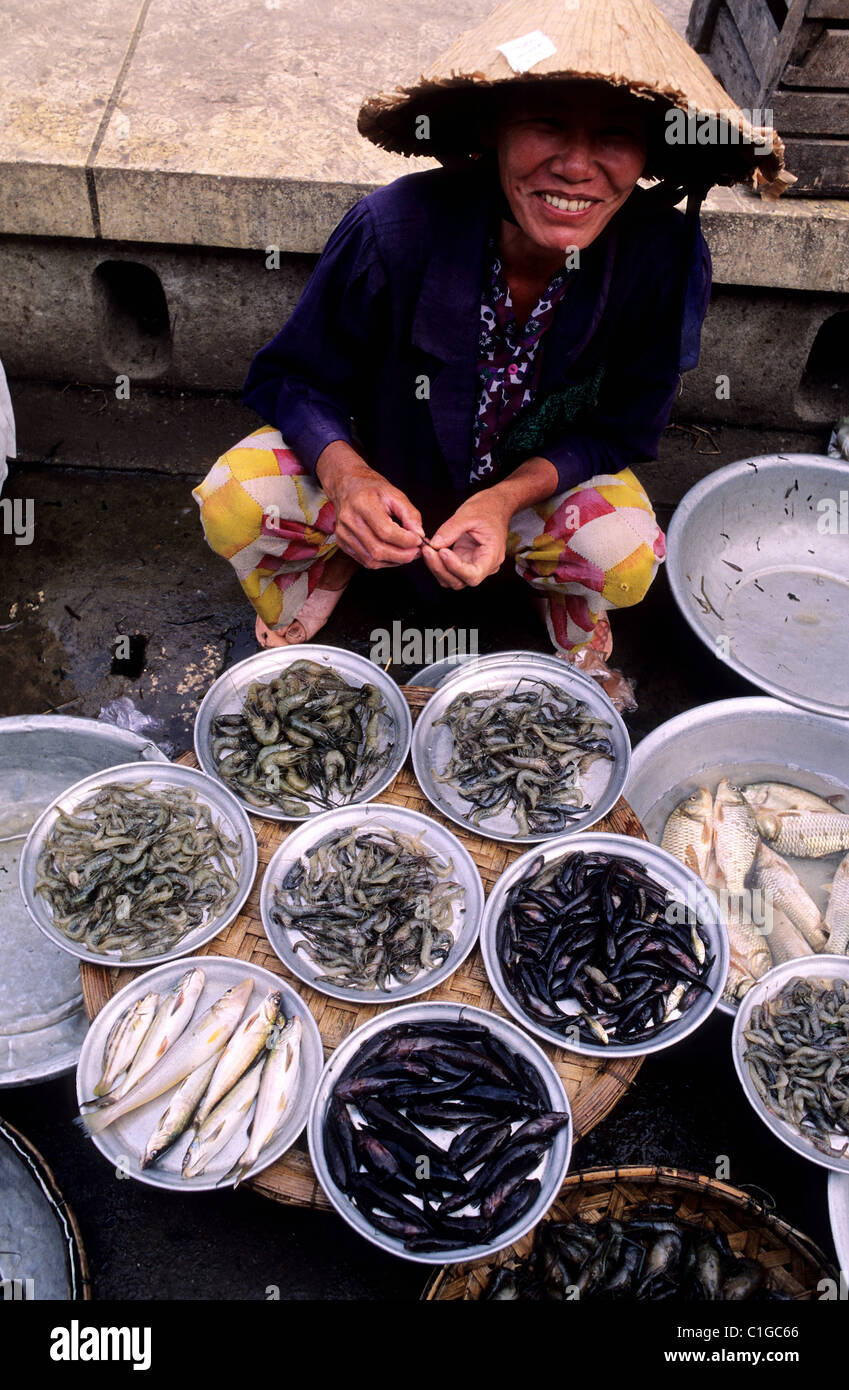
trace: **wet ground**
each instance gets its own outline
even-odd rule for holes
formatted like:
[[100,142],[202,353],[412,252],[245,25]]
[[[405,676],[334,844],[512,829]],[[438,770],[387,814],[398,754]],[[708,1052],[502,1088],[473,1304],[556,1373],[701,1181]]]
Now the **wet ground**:
[[[173,753],[190,747],[193,716],[205,689],[224,668],[255,650],[250,613],[228,567],[204,546],[187,479],[39,467],[14,469],[3,497],[33,500],[36,525],[32,545],[16,545],[11,535],[0,535],[0,715],[61,710],[90,717],[121,696],[153,723],[154,736]],[[181,1197],[118,1178],[74,1125],[73,1080],[0,1092],[0,1113],[40,1148],[80,1220],[97,1298],[234,1299],[297,1298],[416,1299],[426,1279],[421,1269],[375,1251],[336,1217],[273,1204],[246,1191]],[[730,1063],[729,1020],[717,1015],[692,1038],[645,1064],[627,1098],[574,1151],[572,1168],[660,1162],[726,1178],[736,1185],[769,1195],[779,1213],[834,1255],[828,1226],[825,1171],[798,1159],[769,1134],[745,1101]],[[662,573],[642,606],[615,616],[615,662],[636,680],[639,710],[626,718],[634,743],[671,715],[711,700],[754,692],[711,657],[679,616]],[[374,629],[402,626],[477,629],[480,651],[547,647],[546,636],[520,584],[498,578],[479,590],[445,598],[424,616],[413,593],[400,589],[396,572],[361,575],[345,595],[323,636],[327,641],[368,655]],[[132,638],[130,673],[112,670],[117,638]],[[413,667],[394,666],[393,676],[409,679]]]

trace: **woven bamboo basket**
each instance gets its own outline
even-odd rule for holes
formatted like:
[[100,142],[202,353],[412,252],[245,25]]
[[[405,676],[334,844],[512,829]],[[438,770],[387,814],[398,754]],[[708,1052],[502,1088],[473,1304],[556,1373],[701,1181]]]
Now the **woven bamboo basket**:
[[[284,977],[306,1001],[318,1025],[327,1057],[360,1024],[375,1016],[384,1005],[366,1005],[329,998],[296,979],[277,958],[263,931],[259,907],[261,882],[270,858],[294,827],[284,823],[256,818],[253,822],[258,842],[259,871],[246,907],[229,928],[197,952],[250,961]],[[586,1134],[611,1111],[632,1083],[644,1059],[629,1057],[607,1060],[581,1057],[544,1044],[564,1082],[572,1108],[575,1140]],[[487,893],[503,871],[525,848],[482,838],[447,821],[434,810],[416,782],[410,767],[406,764],[392,784],[376,801],[424,812],[450,829],[462,840],[476,862]],[[285,1156],[250,1182],[254,1190],[273,1199],[302,1206],[332,1210],[316,1179],[303,1137]],[[489,983],[478,946],[451,977],[420,998],[475,1006],[506,1016]],[[82,963],[80,967],[83,995],[89,1018],[93,1019],[114,993],[141,972]],[[596,829],[646,839],[640,821],[622,798]],[[433,692],[429,687],[404,687],[414,720]],[[194,754],[184,754],[177,761],[188,766],[198,766]]]
[[31,1165],[40,1186],[60,1222],[64,1225],[70,1276],[77,1300],[88,1300],[92,1298],[88,1264],[80,1230],[75,1215],[62,1194],[51,1169],[38,1149],[14,1127],[5,1120],[0,1119],[0,1138],[5,1138],[24,1154]]
[[[767,1271],[767,1286],[802,1302],[816,1299],[818,1281],[826,1278],[837,1281],[838,1275],[816,1244],[742,1190],[710,1177],[670,1167],[628,1167],[590,1170],[568,1175],[545,1221],[582,1219],[593,1224],[607,1217],[622,1220],[634,1208],[649,1200],[671,1205],[679,1219],[722,1232],[734,1253],[760,1262]],[[520,1241],[483,1263],[444,1266],[429,1280],[421,1297],[425,1300],[479,1300],[493,1271],[511,1260],[529,1255],[535,1235],[531,1232]]]

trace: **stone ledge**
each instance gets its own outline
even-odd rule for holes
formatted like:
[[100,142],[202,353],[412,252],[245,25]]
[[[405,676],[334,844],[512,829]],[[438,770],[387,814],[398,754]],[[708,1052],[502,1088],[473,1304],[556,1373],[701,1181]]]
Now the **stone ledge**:
[[[282,253],[318,254],[345,211],[382,183],[100,167],[93,172],[102,237],[113,241],[260,250],[273,245]],[[708,196],[701,220],[712,253],[716,283],[833,293],[849,293],[849,200],[786,200],[772,205],[745,191],[719,189]],[[94,231],[83,169],[59,165],[7,165],[0,166],[4,186],[0,203],[0,234],[93,238]],[[424,161],[407,161],[400,172],[428,164]]]

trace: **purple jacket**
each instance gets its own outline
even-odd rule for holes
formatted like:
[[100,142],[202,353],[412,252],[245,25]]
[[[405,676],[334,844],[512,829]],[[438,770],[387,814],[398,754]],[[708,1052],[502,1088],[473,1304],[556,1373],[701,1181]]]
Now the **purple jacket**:
[[[426,526],[439,523],[469,492],[477,376],[479,316],[486,236],[506,206],[498,181],[488,169],[469,172],[430,171],[404,176],[357,202],[334,230],[296,307],[280,333],[255,356],[245,385],[244,402],[280,431],[303,464],[312,469],[326,444],[338,439],[354,443],[373,467],[404,491],[422,511]],[[700,231],[686,226],[684,216],[638,189],[601,235],[587,250],[544,338],[539,398],[554,397],[603,374],[594,403],[535,450],[557,466],[561,490],[597,474],[655,458],[683,371],[697,364],[700,331],[710,293],[710,256]]]

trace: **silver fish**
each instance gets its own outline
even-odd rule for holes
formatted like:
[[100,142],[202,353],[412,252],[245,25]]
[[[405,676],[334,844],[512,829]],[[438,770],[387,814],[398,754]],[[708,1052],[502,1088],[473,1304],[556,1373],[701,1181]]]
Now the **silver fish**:
[[760,782],[741,787],[742,793],[752,810],[830,813],[835,809],[831,802],[815,794],[791,784],[775,782]]
[[140,1166],[144,1169],[154,1163],[188,1128],[196,1107],[205,1091],[220,1056],[219,1051],[184,1079],[173,1095],[155,1130],[148,1141]]
[[849,946],[849,854],[841,862],[835,873],[825,917],[825,921],[829,928],[829,934],[826,949],[830,954],[846,954]]
[[261,1152],[277,1130],[288,1107],[298,1083],[302,1028],[301,1020],[295,1016],[285,1026],[280,1028],[276,1037],[270,1044],[257,1099],[256,1111],[253,1119],[249,1142],[233,1170],[237,1175],[236,1186],[257,1161]]
[[660,845],[704,878],[713,841],[713,797],[707,788],[702,787],[693,792],[676,806],[666,823]]
[[271,990],[259,1005],[249,1013],[233,1035],[223,1053],[195,1116],[195,1126],[200,1128],[218,1103],[234,1085],[266,1045],[274,1027],[282,999],[281,991]]
[[753,815],[740,790],[723,778],[718,785],[714,805],[714,850],[718,867],[724,878],[728,891],[735,896],[743,893],[747,875],[752,865],[759,840],[758,829]]
[[253,991],[253,980],[249,977],[227,990],[184,1034],[131,1090],[102,1108],[80,1117],[80,1123],[92,1133],[99,1133],[119,1118],[176,1086],[197,1068],[202,1066],[224,1047],[238,1024]]
[[771,928],[767,938],[773,963],[777,964],[814,954],[812,947],[781,909],[773,905],[771,909]]
[[770,953],[764,933],[753,921],[743,902],[730,899],[725,903],[725,916],[731,948],[737,960],[745,962],[749,974],[753,980],[759,978],[770,969],[772,962]]
[[805,858],[818,858],[849,850],[849,815],[833,810],[827,812],[789,811],[759,811],[755,813],[759,832],[763,838],[777,853]]
[[264,1058],[256,1061],[208,1115],[196,1134],[183,1159],[182,1174],[183,1178],[193,1178],[203,1173],[213,1157],[225,1147],[247,1115],[256,1098],[265,1064]]
[[135,1002],[120,1016],[109,1033],[105,1047],[102,1062],[103,1069],[100,1079],[94,1089],[95,1097],[104,1097],[112,1091],[121,1075],[130,1067],[154,1020],[160,997],[158,993],[151,992]]
[[736,1005],[754,984],[756,975],[760,977],[770,967],[770,957],[763,933],[758,930],[747,909],[746,895],[729,894],[724,878],[717,864],[715,854],[711,854],[705,874],[705,882],[717,896],[720,907],[726,922],[730,951],[729,970],[722,996],[725,1001]]
[[819,909],[794,872],[784,859],[761,841],[755,855],[754,874],[756,884],[765,893],[767,902],[773,909],[777,907],[785,913],[815,951],[821,951],[824,947],[829,933]]
[[149,1031],[124,1080],[114,1093],[114,1099],[118,1099],[132,1089],[161,1058],[183,1033],[190,1021],[205,983],[205,974],[200,968],[192,968],[182,977],[161,1003]]
[[734,1005],[738,1004],[749,990],[754,986],[755,981],[748,969],[746,963],[732,953],[729,964],[729,969],[722,997],[725,1002]]

